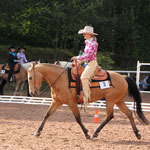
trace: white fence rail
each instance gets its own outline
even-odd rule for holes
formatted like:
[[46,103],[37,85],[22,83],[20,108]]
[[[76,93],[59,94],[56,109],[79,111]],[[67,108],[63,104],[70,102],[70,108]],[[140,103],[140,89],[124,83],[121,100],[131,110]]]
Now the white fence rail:
[[[130,78],[131,74],[135,74],[136,76],[137,72],[138,71],[129,71],[115,70],[111,70],[118,73],[127,74],[128,78],[129,76]],[[150,71],[140,71],[141,74],[149,74],[150,72]]]
[[[0,103],[7,103],[22,104],[29,104],[44,105],[50,105],[52,101],[52,98],[35,97],[31,97],[17,96],[8,96],[2,95],[4,96],[0,96]],[[88,106],[88,108],[106,108],[106,104],[104,100],[100,100],[94,103],[90,103]],[[150,104],[148,103],[142,103],[142,110],[145,111],[150,112]],[[127,107],[131,110],[134,110],[134,102],[126,102]],[[115,104],[114,109],[119,109]],[[62,105],[65,106],[67,105]]]

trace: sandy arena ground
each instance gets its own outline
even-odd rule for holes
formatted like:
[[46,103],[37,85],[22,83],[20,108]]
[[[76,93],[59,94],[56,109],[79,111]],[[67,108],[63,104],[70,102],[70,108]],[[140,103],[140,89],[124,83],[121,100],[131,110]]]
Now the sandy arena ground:
[[[137,140],[133,132],[129,121],[119,110],[115,110],[115,118],[103,128],[98,137],[99,138],[94,139],[86,140],[79,126],[76,122],[70,110],[66,107],[62,107],[48,120],[42,133],[40,137],[34,137],[34,133],[39,126],[48,106],[29,105],[17,104],[4,104],[0,103],[0,150],[129,150],[150,150],[150,126],[143,125],[136,119],[135,119],[137,127],[139,130],[142,136],[141,140]],[[84,113],[81,109],[81,114],[82,120],[86,128],[89,130],[89,134],[92,136],[94,132],[100,124],[93,123],[93,119],[95,111],[95,109],[88,109],[88,113]],[[105,115],[105,109],[99,109],[100,122],[104,121]],[[146,117],[150,120],[150,113],[145,113]]]

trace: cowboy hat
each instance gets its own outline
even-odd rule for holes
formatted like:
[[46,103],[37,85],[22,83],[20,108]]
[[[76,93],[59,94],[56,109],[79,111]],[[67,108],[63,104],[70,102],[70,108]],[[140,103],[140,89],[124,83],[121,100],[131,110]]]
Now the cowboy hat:
[[94,35],[99,35],[96,33],[94,33],[94,28],[90,26],[85,26],[84,29],[79,30],[78,33],[78,34],[82,34],[86,33]]
[[27,49],[23,47],[19,47],[21,48],[18,48],[18,50],[22,49],[26,50]]
[[15,49],[15,46],[11,46],[7,49],[12,50],[10,49]]

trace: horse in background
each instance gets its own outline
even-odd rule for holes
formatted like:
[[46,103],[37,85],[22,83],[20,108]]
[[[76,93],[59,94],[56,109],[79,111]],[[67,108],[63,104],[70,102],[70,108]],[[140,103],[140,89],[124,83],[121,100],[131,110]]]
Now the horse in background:
[[[14,95],[15,97],[18,93],[21,97],[22,96],[22,92],[24,88],[25,82],[27,82],[27,96],[30,96],[29,92],[27,78],[28,80],[27,76],[27,72],[28,68],[30,68],[33,62],[28,62],[30,63],[21,64],[20,70],[18,74],[17,72],[15,75],[16,81],[16,85]],[[4,93],[4,86],[6,85],[8,76],[8,73],[3,74],[2,75],[1,70],[4,64],[0,64],[0,81],[1,79],[0,86],[0,95],[3,95]],[[39,63],[40,63],[40,61],[36,62]]]

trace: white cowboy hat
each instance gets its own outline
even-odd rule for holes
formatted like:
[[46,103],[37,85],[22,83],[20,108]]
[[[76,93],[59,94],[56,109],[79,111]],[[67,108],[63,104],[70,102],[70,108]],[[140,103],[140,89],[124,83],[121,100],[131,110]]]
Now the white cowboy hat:
[[96,33],[94,33],[94,28],[90,26],[85,26],[84,29],[79,30],[78,33],[78,34],[82,34],[86,33],[94,35],[99,35]]

